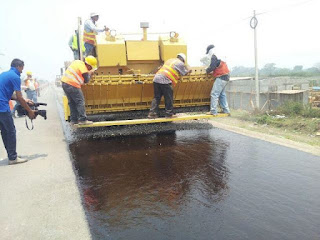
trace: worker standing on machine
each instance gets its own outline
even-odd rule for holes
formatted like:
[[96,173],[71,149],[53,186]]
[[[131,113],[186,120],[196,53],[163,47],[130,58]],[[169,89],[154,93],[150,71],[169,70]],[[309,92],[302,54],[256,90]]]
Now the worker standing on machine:
[[176,117],[173,111],[173,88],[178,81],[180,77],[186,75],[191,72],[186,66],[185,61],[186,63],[186,56],[182,53],[178,53],[177,58],[173,58],[166,61],[156,74],[153,80],[154,92],[154,98],[152,101],[150,110],[148,116],[149,119],[157,118],[158,116],[159,106],[162,96],[164,96],[165,104],[165,116],[168,118]]
[[87,124],[91,124],[94,122],[87,120],[85,109],[85,105],[84,96],[82,92],[81,87],[84,83],[88,83],[92,75],[97,68],[97,59],[92,56],[86,56],[85,61],[77,60],[73,61],[67,69],[65,73],[61,79],[62,83],[62,87],[68,99],[68,103],[70,108],[70,115],[71,124],[81,124],[79,125]]
[[206,114],[211,115],[217,115],[218,113],[217,111],[218,99],[224,114],[225,113],[230,116],[230,112],[225,91],[225,88],[229,80],[229,70],[226,63],[222,60],[218,59],[214,53],[214,45],[209,45],[207,48],[206,53],[211,62],[209,66],[206,70],[207,74],[212,73],[215,79],[211,92],[210,110],[211,111]]
[[[75,30],[75,32],[71,37],[69,41],[69,44],[68,44],[70,48],[73,52],[74,56],[74,60],[80,60],[79,50],[78,45],[78,36],[77,32],[79,31]],[[85,47],[83,42],[81,39],[81,50],[84,55],[85,52]]]
[[96,48],[95,50],[96,42],[96,35],[100,32],[108,31],[110,29],[105,26],[101,29],[96,26],[96,22],[98,21],[99,17],[100,16],[96,13],[91,13],[90,15],[90,19],[86,20],[84,24],[84,31],[83,38],[85,49],[85,55],[87,56],[91,55],[96,57]]

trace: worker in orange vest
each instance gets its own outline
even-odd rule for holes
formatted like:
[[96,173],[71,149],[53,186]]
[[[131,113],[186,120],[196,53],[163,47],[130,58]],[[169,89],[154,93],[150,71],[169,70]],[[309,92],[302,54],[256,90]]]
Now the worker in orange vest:
[[90,19],[86,20],[84,24],[84,30],[83,39],[85,50],[85,54],[86,56],[93,55],[91,56],[96,56],[96,52],[95,48],[96,44],[96,35],[100,32],[108,31],[110,29],[105,26],[103,27],[105,28],[99,28],[96,26],[96,22],[97,22],[99,18],[99,14],[95,13],[91,13],[90,15]]
[[88,83],[92,75],[97,68],[97,59],[92,56],[86,56],[85,61],[77,60],[73,61],[67,69],[65,73],[61,79],[62,83],[62,87],[68,99],[68,103],[70,108],[71,117],[70,115],[71,124],[91,124],[94,122],[87,120],[85,109],[85,105],[84,96],[82,92],[81,87],[84,83]]
[[206,113],[209,115],[216,115],[218,114],[217,110],[218,100],[223,111],[223,113],[227,113],[230,117],[230,110],[228,106],[227,97],[226,98],[225,88],[229,80],[229,70],[226,63],[222,60],[218,59],[214,53],[214,45],[209,45],[207,48],[206,54],[210,60],[210,64],[208,68],[206,70],[207,74],[212,73],[215,80],[211,91],[210,112]]
[[159,106],[162,96],[164,96],[165,104],[165,115],[168,119],[176,116],[173,111],[173,88],[177,83],[181,75],[184,76],[191,72],[186,66],[186,57],[184,53],[179,53],[176,58],[168,59],[156,74],[153,80],[154,92],[154,98],[152,101],[150,110],[148,116],[150,119],[158,117]]

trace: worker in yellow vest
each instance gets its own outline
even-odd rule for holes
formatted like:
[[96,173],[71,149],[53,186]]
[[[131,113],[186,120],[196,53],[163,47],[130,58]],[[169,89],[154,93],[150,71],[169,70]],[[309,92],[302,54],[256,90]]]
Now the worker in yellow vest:
[[184,76],[191,72],[186,65],[186,55],[182,53],[178,53],[177,58],[173,58],[166,61],[156,74],[153,80],[154,92],[154,98],[152,101],[150,110],[148,116],[149,119],[158,118],[159,106],[162,96],[164,96],[165,104],[165,117],[171,118],[176,116],[173,111],[173,88],[176,84],[180,78],[180,76]]
[[103,27],[105,28],[98,28],[96,25],[97,20],[98,22],[99,16],[97,13],[91,13],[90,15],[90,19],[86,20],[84,24],[84,33],[83,37],[84,45],[86,50],[85,55],[87,56],[89,55],[96,56],[96,52],[95,48],[96,44],[96,35],[100,32],[108,31],[110,29],[105,26]]
[[67,69],[65,73],[61,79],[62,83],[62,87],[68,99],[68,103],[70,108],[70,112],[71,116],[70,115],[71,124],[91,124],[94,122],[87,120],[85,109],[85,105],[84,96],[82,92],[81,87],[84,83],[88,83],[92,75],[97,68],[97,59],[92,56],[86,56],[85,61],[77,60],[73,61]]
[[25,82],[26,91],[25,89],[25,91],[27,95],[27,98],[31,100],[35,103],[37,103],[37,95],[35,83],[35,79],[32,77],[32,73],[31,71],[27,71],[27,77],[24,82]]
[[[74,60],[80,60],[80,58],[78,44],[77,30],[75,30],[75,34],[72,35],[69,41],[69,46],[73,52],[74,56]],[[85,47],[82,39],[80,40],[81,42],[81,48],[83,55],[85,52]]]

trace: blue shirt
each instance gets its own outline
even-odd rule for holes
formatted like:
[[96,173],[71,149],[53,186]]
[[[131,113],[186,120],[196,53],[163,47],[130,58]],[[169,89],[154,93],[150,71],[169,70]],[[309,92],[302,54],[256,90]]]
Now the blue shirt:
[[13,67],[9,70],[9,71],[1,73],[0,76],[0,112],[10,112],[9,102],[12,96],[14,91],[21,91],[21,84],[20,73],[17,68]]

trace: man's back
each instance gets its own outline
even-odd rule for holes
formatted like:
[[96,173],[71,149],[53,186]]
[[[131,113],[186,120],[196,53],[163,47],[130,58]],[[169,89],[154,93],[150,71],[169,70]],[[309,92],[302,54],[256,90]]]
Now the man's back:
[[14,91],[18,90],[19,91],[21,90],[20,86],[21,82],[20,78],[18,74],[18,70],[14,70],[14,68],[12,68],[8,71],[4,72],[0,74],[0,112],[10,112],[10,108],[8,103]]

